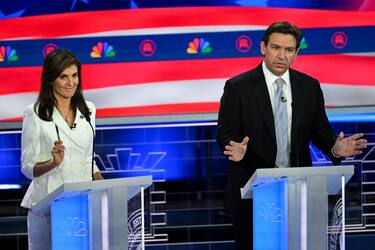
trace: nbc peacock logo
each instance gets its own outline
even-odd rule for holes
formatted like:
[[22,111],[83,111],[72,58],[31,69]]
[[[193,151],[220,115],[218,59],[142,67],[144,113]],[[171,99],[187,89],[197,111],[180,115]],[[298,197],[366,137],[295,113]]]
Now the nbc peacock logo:
[[308,44],[305,38],[306,37],[303,37],[300,43],[300,49],[307,49],[308,48]]
[[18,56],[16,50],[11,48],[10,46],[0,46],[0,62],[4,62],[6,61],[13,62],[18,60]]
[[212,52],[212,48],[210,47],[210,43],[203,38],[195,38],[193,41],[189,42],[187,50],[188,55],[189,54],[195,54],[202,53],[207,54]]
[[93,58],[112,57],[114,57],[116,54],[112,45],[110,45],[106,42],[98,42],[97,44],[92,47],[92,52],[91,50],[90,57]]

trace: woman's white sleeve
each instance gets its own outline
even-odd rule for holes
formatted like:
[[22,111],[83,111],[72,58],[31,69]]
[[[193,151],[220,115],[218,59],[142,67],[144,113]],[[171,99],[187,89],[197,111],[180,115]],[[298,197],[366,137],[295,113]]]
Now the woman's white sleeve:
[[40,123],[36,120],[37,118],[32,109],[29,108],[25,111],[22,128],[21,145],[21,170],[24,175],[29,179],[33,179],[33,169],[36,163],[38,162],[39,158],[41,145],[40,136]]

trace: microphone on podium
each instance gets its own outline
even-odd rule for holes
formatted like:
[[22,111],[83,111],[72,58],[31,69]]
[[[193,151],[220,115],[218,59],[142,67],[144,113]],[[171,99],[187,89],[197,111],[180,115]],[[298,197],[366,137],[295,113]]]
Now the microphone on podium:
[[92,125],[90,116],[91,114],[91,112],[89,112],[89,113],[85,115],[82,117],[80,118],[85,118],[86,120],[89,124],[92,130],[93,141],[92,150],[92,155],[91,170],[92,180],[94,180],[94,160],[95,154],[94,150],[95,146],[95,131]]

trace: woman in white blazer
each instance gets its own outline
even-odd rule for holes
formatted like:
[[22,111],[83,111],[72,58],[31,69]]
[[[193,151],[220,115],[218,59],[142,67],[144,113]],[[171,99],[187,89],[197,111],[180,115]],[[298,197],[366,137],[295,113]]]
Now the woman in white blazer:
[[103,179],[96,165],[92,159],[96,109],[93,103],[85,101],[82,94],[81,71],[81,64],[78,58],[71,52],[65,49],[56,49],[46,56],[42,72],[42,84],[37,101],[25,109],[22,131],[22,150],[21,159],[22,171],[25,176],[32,180],[21,204],[24,208],[29,208],[28,217],[28,227],[29,249],[51,249],[50,226],[50,220],[49,216],[33,213],[32,206],[48,195],[63,183],[96,180]]

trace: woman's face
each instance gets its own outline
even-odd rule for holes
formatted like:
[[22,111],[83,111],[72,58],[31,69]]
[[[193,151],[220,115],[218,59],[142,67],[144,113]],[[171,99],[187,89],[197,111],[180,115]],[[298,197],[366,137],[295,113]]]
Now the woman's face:
[[72,97],[75,93],[77,89],[79,82],[78,70],[76,65],[71,65],[64,70],[52,83],[54,95],[58,100],[62,98],[63,99],[71,99]]

